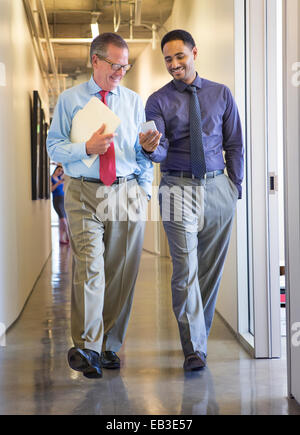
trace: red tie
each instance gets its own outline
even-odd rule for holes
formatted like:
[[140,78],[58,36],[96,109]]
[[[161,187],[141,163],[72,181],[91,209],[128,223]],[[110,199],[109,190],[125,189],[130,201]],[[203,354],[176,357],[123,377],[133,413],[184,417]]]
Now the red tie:
[[[116,179],[116,170],[115,153],[114,144],[115,143],[111,142],[109,147],[105,154],[99,155],[100,161],[100,179],[105,185],[110,186]],[[103,90],[99,92],[101,96],[101,100],[106,106],[107,104],[106,97],[109,92]]]

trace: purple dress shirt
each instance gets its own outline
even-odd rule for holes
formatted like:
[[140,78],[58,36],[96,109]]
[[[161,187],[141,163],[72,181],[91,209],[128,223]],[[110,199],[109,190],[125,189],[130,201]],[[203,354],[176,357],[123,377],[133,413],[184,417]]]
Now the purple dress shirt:
[[[243,179],[244,165],[244,153],[242,131],[238,110],[230,90],[224,85],[201,78],[197,75],[193,83],[197,88],[197,93],[201,109],[203,137],[203,143],[207,172],[225,169],[225,163],[228,175],[237,187],[240,199],[242,192],[241,184]],[[144,152],[153,162],[160,163],[162,173],[169,170],[186,171],[191,172],[189,127],[189,104],[190,94],[186,89],[187,84],[178,80],[173,80],[150,96],[146,104],[146,120],[154,120],[158,130],[162,135],[159,146],[153,153]],[[223,159],[223,150],[225,154]]]

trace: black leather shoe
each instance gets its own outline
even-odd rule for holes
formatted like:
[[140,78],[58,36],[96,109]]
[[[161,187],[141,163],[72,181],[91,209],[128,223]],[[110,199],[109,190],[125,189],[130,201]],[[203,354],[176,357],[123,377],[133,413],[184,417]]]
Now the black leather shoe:
[[110,369],[119,369],[120,367],[120,359],[115,352],[111,351],[105,351],[101,353],[101,364],[103,368]]
[[85,377],[90,378],[102,378],[102,373],[99,354],[95,351],[87,349],[82,349],[74,347],[69,350],[68,355],[68,362],[70,367],[74,370],[82,372]]
[[185,361],[183,367],[185,371],[194,371],[203,369],[206,365],[206,357],[204,353],[196,351],[196,352],[189,355],[185,358]]

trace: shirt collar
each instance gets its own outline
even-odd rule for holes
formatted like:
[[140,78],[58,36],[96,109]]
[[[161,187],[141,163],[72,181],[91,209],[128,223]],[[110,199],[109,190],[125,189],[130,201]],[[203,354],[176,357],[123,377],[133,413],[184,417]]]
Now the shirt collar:
[[[93,75],[92,75],[88,83],[88,87],[90,94],[94,95],[100,92],[102,89],[94,80]],[[118,95],[119,93],[119,87],[116,88],[110,91],[109,92],[113,94]]]
[[[179,92],[183,92],[186,90],[187,84],[180,80],[175,80],[174,78],[173,82],[176,88]],[[199,76],[197,72],[196,73],[196,77],[192,83],[191,84],[198,88],[201,88],[202,86],[202,80]]]

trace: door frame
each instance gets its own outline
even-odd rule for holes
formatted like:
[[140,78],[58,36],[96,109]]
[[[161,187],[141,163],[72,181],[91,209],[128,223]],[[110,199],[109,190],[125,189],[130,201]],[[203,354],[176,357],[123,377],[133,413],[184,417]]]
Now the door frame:
[[[276,33],[278,29],[277,5],[279,0],[246,0],[242,2],[238,0],[235,2],[236,22],[244,22],[244,48],[240,41],[236,47],[236,59],[240,56],[240,52],[244,49],[244,77],[237,75],[236,88],[242,89],[237,96],[242,103],[243,97],[240,92],[244,92],[246,161],[246,201],[243,207],[239,207],[237,216],[238,246],[243,255],[238,255],[239,299],[239,329],[238,333],[242,343],[246,343],[255,358],[279,358],[281,353],[280,312],[279,237],[278,215],[278,191],[271,191],[269,179],[270,173],[277,174],[277,156],[278,138],[274,133],[278,120],[276,89],[281,80],[277,69],[271,68],[278,55]],[[253,335],[250,334],[249,319],[252,305],[253,307]],[[237,15],[244,11],[244,16]],[[241,88],[242,79],[245,85]]]
[[300,6],[298,0],[283,0],[284,52],[284,168],[285,190],[285,245],[286,273],[287,353],[288,387],[289,396],[294,397],[300,404],[300,375],[299,371],[300,363],[300,296],[299,292],[300,272],[300,158],[300,129],[299,125],[300,107],[300,65],[297,65],[300,60]]

